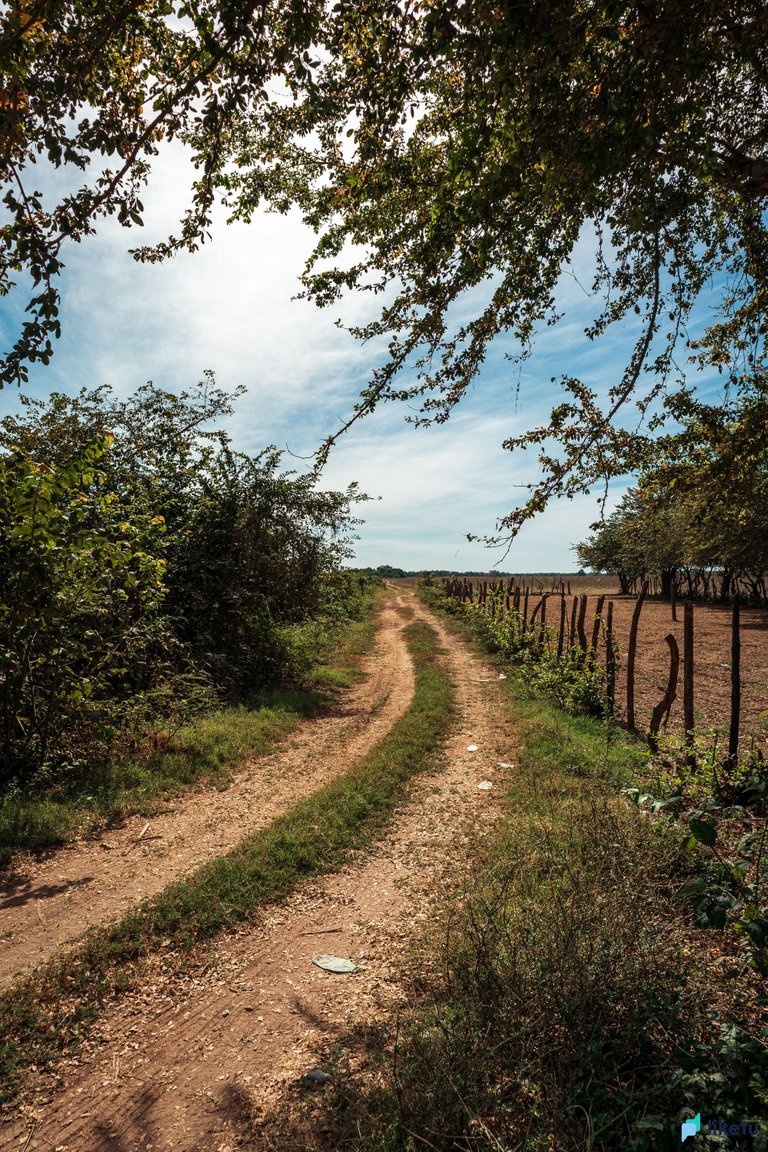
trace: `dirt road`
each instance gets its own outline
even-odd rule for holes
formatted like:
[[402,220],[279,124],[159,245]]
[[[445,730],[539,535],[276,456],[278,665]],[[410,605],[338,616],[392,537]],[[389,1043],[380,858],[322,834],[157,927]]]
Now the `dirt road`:
[[[471,867],[472,849],[492,828],[500,813],[504,764],[514,756],[514,733],[501,703],[496,672],[437,623],[456,689],[459,712],[447,744],[445,771],[417,779],[384,837],[370,853],[333,875],[309,882],[255,924],[218,942],[203,970],[182,979],[167,973],[159,957],[143,992],[129,996],[97,1026],[85,1052],[65,1069],[57,1089],[43,1078],[18,1113],[0,1127],[0,1148],[65,1152],[149,1152],[160,1149],[228,1152],[251,1145],[267,1114],[332,1043],[354,1055],[353,1028],[374,1017],[391,1014],[402,1000],[401,978],[405,951],[421,936],[447,883],[453,885]],[[312,964],[312,957],[327,952],[353,959],[359,970],[351,975],[331,975]],[[421,617],[427,613],[408,593],[400,593]],[[493,782],[491,790],[477,788],[484,779]]]
[[290,740],[271,754],[246,764],[226,791],[204,790],[173,801],[172,810],[148,823],[142,816],[130,819],[123,827],[52,853],[46,860],[24,859],[0,878],[0,987],[22,971],[36,965],[92,925],[120,916],[126,909],[212,857],[225,853],[247,834],[265,826],[295,803],[346,770],[383,736],[407,708],[413,693],[413,670],[403,634],[405,622],[397,610],[398,594],[383,610],[375,645],[365,662],[366,680],[345,693],[333,715],[304,722]]

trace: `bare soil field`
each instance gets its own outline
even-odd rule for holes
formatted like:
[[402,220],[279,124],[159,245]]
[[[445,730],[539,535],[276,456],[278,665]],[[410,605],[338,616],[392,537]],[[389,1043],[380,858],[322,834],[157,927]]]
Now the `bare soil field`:
[[[730,713],[731,614],[729,607],[698,604],[694,608],[694,693],[696,726],[703,732],[714,729],[727,733]],[[661,698],[666,687],[669,668],[669,655],[665,637],[670,632],[677,640],[681,655],[681,668],[677,699],[671,709],[668,732],[680,734],[683,730],[682,692],[683,612],[679,604],[675,623],[668,601],[649,600],[644,603],[639,623],[635,689],[636,722],[641,729],[648,724],[653,709]],[[768,707],[768,611],[757,609],[741,609],[741,730],[743,747],[748,747],[753,738],[767,749],[768,725],[760,717]],[[635,598],[614,598],[614,626],[621,648],[616,694],[617,713],[623,715],[626,702],[626,650]],[[596,597],[589,596],[587,620],[596,605]]]
[[[694,610],[694,684],[696,724],[703,733],[716,729],[727,733],[730,711],[730,607],[696,603]],[[682,695],[683,609],[678,600],[677,622],[673,622],[670,601],[648,598],[643,606],[638,633],[635,692],[636,723],[641,730],[648,724],[652,711],[666,688],[669,666],[669,656],[665,635],[674,633],[680,649],[681,663],[678,696],[671,710],[667,731],[679,735],[683,732]],[[741,725],[742,747],[748,748],[753,738],[768,753],[768,717],[760,718],[768,708],[768,610],[741,608]],[[626,702],[626,651],[635,597],[620,596],[615,576],[562,576],[570,585],[572,595],[588,595],[586,622],[592,621],[599,594],[614,602],[614,629],[621,648],[616,689],[617,716],[624,717]],[[531,588],[531,605],[535,606],[542,591],[549,591],[553,585],[552,575],[517,576],[517,582]],[[552,599],[548,612],[550,622],[556,617],[560,608]],[[399,585],[416,585],[416,578],[393,582]]]

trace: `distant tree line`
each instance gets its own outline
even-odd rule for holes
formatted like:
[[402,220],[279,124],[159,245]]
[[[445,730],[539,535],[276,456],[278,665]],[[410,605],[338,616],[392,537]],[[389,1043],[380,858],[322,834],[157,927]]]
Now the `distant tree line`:
[[477,577],[485,576],[506,577],[513,575],[511,573],[496,571],[492,573],[485,571],[471,571],[463,570],[459,572],[454,570],[432,569],[407,570],[387,564],[383,564],[375,567],[368,567],[356,570],[366,574],[378,576],[385,579],[392,578],[423,577],[429,575],[443,577],[463,575]]
[[763,382],[760,398],[714,406],[691,402],[679,432],[655,441],[646,466],[612,515],[592,527],[592,534],[575,548],[580,562],[594,570],[616,572],[623,592],[630,591],[640,581],[652,576],[660,578],[663,595],[670,595],[673,585],[678,593],[727,600],[736,590],[758,602],[765,602],[768,594],[768,454],[764,445],[768,423],[768,393]]
[[253,457],[233,450],[226,434],[211,425],[231,413],[231,398],[207,378],[195,389],[175,395],[148,384],[128,400],[118,400],[107,386],[69,396],[53,393],[45,403],[24,399],[22,412],[0,421],[0,783],[27,780],[109,757],[125,740],[153,726],[174,724],[222,699],[243,700],[292,671],[291,629],[314,617],[340,615],[359,592],[358,580],[340,568],[349,555],[354,503],[361,498],[354,485],[344,492],[318,492],[313,476],[281,471],[281,455],[271,447]]

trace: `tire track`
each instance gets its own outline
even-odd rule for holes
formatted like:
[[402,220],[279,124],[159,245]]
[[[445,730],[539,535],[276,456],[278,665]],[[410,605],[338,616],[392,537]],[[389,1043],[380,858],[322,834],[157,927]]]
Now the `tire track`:
[[249,762],[225,791],[205,789],[174,800],[172,810],[151,820],[147,835],[139,837],[148,822],[142,817],[131,818],[121,828],[59,850],[42,861],[29,856],[0,877],[0,986],[52,956],[57,949],[77,938],[87,928],[121,916],[128,908],[213,857],[224,854],[247,834],[264,827],[296,802],[344,772],[382,738],[406,710],[414,692],[413,669],[404,636],[405,622],[397,610],[401,597],[395,594],[382,611],[375,645],[363,664],[367,679],[345,692],[333,714],[303,722],[287,741],[271,753]]
[[[18,1115],[0,1131],[0,1149],[52,1148],[62,1152],[151,1152],[161,1149],[194,1152],[228,1152],[254,1142],[265,1119],[330,1042],[352,1047],[351,1030],[373,1016],[392,1013],[404,997],[400,981],[406,951],[425,932],[442,889],[456,885],[471,868],[474,847],[492,830],[502,809],[500,788],[481,792],[477,784],[486,777],[498,785],[514,748],[514,734],[499,695],[498,682],[482,656],[471,653],[437,621],[429,619],[440,635],[456,685],[459,712],[446,748],[446,770],[417,780],[382,841],[366,856],[337,873],[306,884],[258,923],[220,941],[204,970],[181,979],[165,972],[158,957],[143,992],[129,997],[98,1026],[84,1055],[64,1070],[62,1087],[53,1093],[50,1081],[41,1081]],[[332,976],[311,964],[312,955],[328,951],[353,958],[360,969],[352,976]],[[406,594],[419,618],[428,615],[420,604]]]

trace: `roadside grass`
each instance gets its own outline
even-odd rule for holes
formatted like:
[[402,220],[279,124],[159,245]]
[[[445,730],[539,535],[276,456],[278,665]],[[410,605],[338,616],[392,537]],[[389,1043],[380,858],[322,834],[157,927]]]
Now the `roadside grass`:
[[79,944],[0,994],[0,1099],[6,1102],[15,1095],[28,1068],[45,1069],[78,1046],[94,1021],[120,994],[139,986],[150,958],[162,954],[164,964],[182,971],[199,962],[199,945],[254,917],[265,906],[284,897],[303,880],[340,867],[354,851],[365,850],[384,827],[414,774],[438,767],[454,699],[449,678],[440,664],[436,633],[426,624],[410,624],[405,631],[416,672],[415,695],[406,713],[370,753],[348,773],[303,800],[268,827],[242,841],[235,850],[202,866],[188,877],[174,883],[112,925],[88,932]]
[[78,769],[72,780],[47,781],[44,777],[25,793],[11,787],[0,800],[0,868],[19,850],[33,851],[58,846],[136,814],[150,817],[164,811],[173,797],[202,784],[224,790],[243,761],[264,755],[295,731],[301,720],[322,714],[332,705],[338,692],[361,679],[360,661],[373,645],[385,589],[375,589],[362,607],[363,617],[324,628],[313,625],[311,637],[303,625],[293,630],[303,636],[294,642],[301,651],[299,682],[265,691],[253,702],[216,708],[169,736],[161,734],[142,749],[115,759],[114,763],[89,772]]
[[[500,662],[508,678],[502,682],[520,736],[507,813],[493,845],[477,854],[473,879],[420,943],[408,982],[408,1008],[393,1026],[380,1026],[322,1055],[340,1072],[322,1099],[297,1091],[249,1137],[253,1149],[286,1152],[662,1152],[680,1147],[681,1120],[697,1115],[763,1126],[756,1136],[696,1135],[697,1147],[768,1149],[768,1056],[764,985],[717,950],[713,936],[687,924],[679,880],[688,867],[678,832],[628,804],[619,792],[647,769],[648,749],[617,727],[598,718],[568,715],[533,691],[522,675]],[[356,1071],[346,1065],[343,1049],[357,1045]],[[360,1049],[368,1053],[361,1073]]]
[[[492,1149],[571,1152],[654,1152],[679,1146],[681,1120],[697,1114],[757,1122],[768,1113],[768,1053],[759,1009],[742,1011],[743,984],[723,978],[723,967],[711,968],[711,939],[686,924],[677,891],[687,865],[678,833],[630,808],[616,792],[647,764],[647,751],[624,733],[593,718],[569,716],[533,694],[523,680],[510,673],[504,684],[521,731],[510,813],[475,883],[434,946],[438,957],[429,987],[418,987],[421,1007],[405,1022],[397,1042],[396,1109],[365,1141],[350,1141],[355,1149],[406,1148],[413,1133],[433,1150]],[[732,1140],[718,1144],[702,1133],[704,1146],[739,1146]]]

